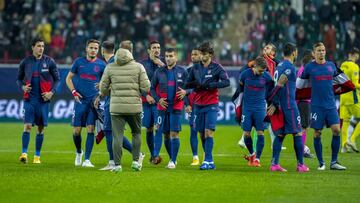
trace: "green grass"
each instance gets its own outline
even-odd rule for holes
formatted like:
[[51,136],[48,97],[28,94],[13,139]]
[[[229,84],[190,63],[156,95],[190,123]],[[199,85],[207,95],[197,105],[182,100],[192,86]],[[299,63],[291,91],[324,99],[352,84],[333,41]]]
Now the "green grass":
[[[123,172],[118,174],[96,170],[106,165],[108,159],[105,142],[95,145],[91,159],[96,169],[83,168],[74,166],[74,147],[72,139],[72,131],[69,124],[51,124],[46,131],[41,159],[42,165],[35,165],[31,163],[34,150],[34,133],[31,134],[29,154],[29,163],[25,165],[18,162],[21,148],[22,123],[1,123],[0,162],[0,202],[166,202],[248,202],[252,201],[267,202],[358,202],[360,197],[359,187],[360,177],[360,154],[339,154],[340,162],[349,168],[345,171],[328,171],[330,158],[330,133],[327,129],[323,134],[323,147],[325,160],[327,164],[327,171],[316,171],[317,159],[305,159],[311,171],[306,174],[298,174],[295,170],[295,155],[292,145],[292,139],[289,135],[283,144],[288,148],[281,153],[281,165],[290,171],[286,173],[269,173],[270,156],[271,158],[270,141],[267,135],[261,168],[249,168],[242,157],[245,152],[236,145],[241,133],[240,127],[234,126],[218,126],[215,136],[214,157],[217,168],[215,171],[203,171],[189,165],[192,158],[189,141],[189,128],[185,125],[181,134],[181,145],[178,160],[178,164],[176,170],[169,170],[165,168],[168,158],[162,149],[163,162],[157,166],[150,165],[148,161],[149,155],[145,140],[143,138],[142,151],[147,153],[142,172],[130,171],[131,155],[125,151],[123,158]],[[308,143],[313,153],[312,136],[308,136]],[[83,146],[85,138],[83,131]]]

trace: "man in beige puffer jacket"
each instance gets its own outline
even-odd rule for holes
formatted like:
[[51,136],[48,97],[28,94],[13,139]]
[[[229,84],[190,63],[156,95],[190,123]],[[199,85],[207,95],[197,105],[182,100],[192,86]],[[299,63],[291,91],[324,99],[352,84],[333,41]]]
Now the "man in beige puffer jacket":
[[148,92],[150,88],[150,82],[143,66],[139,63],[135,62],[132,55],[128,50],[120,48],[117,51],[115,55],[115,62],[108,64],[102,77],[100,83],[100,90],[102,95],[110,95],[110,108],[113,137],[113,148],[115,167],[112,171],[115,172],[119,172],[122,170],[121,165],[122,149],[125,123],[128,123],[132,132],[132,145],[133,149],[132,152],[133,158],[132,169],[136,171],[140,171],[142,166],[138,161],[140,153],[141,141],[141,120],[142,104],[140,96],[142,92]]

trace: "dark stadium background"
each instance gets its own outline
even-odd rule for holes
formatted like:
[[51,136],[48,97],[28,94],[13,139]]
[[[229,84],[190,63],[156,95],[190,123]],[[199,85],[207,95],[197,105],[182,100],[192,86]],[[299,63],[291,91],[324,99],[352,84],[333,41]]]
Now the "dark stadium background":
[[[2,84],[0,88],[0,121],[10,121],[19,120],[21,113],[21,95],[15,83],[17,65],[21,59],[30,54],[29,41],[36,36],[40,36],[45,39],[46,45],[45,52],[56,60],[59,65],[63,82],[72,62],[75,58],[84,54],[86,39],[95,38],[101,41],[111,40],[118,44],[122,40],[130,39],[134,42],[134,54],[137,61],[146,58],[146,47],[149,40],[159,40],[163,48],[172,47],[179,49],[180,64],[187,66],[190,62],[190,50],[204,41],[212,41],[216,50],[215,59],[225,66],[231,78],[231,87],[221,91],[223,106],[220,106],[224,116],[220,119],[220,123],[227,124],[233,124],[233,107],[229,99],[236,87],[237,70],[249,60],[257,56],[265,43],[272,42],[281,50],[283,43],[290,41],[298,45],[300,55],[298,63],[304,50],[311,49],[313,43],[317,41],[323,41],[327,49],[327,58],[339,63],[346,59],[346,51],[353,47],[360,47],[360,1],[354,0],[266,0],[262,1],[240,0],[97,0],[81,1],[77,0],[0,0],[0,80]],[[52,105],[52,119],[56,121],[68,121],[71,116],[71,94],[63,84]],[[281,51],[277,52],[277,58],[281,58]],[[59,120],[53,117],[59,114]]]

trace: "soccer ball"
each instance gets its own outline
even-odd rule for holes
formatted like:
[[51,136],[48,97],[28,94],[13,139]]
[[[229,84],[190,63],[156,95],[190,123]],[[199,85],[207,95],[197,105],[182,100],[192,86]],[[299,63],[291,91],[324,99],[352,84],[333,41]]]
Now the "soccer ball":
[[304,145],[304,152],[302,153],[306,154],[310,154],[310,148],[308,146]]

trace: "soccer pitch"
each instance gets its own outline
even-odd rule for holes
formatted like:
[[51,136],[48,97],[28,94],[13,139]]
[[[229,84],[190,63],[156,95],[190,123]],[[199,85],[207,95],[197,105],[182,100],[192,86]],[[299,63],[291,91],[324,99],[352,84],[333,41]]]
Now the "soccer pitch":
[[[156,166],[148,164],[149,154],[143,133],[142,152],[146,153],[142,172],[134,172],[130,170],[131,160],[131,154],[124,150],[122,173],[114,174],[108,171],[97,170],[108,163],[108,157],[104,140],[100,145],[94,145],[91,161],[96,168],[83,168],[74,166],[75,150],[72,138],[72,130],[70,124],[57,124],[51,123],[45,132],[45,137],[41,157],[42,164],[38,165],[32,164],[35,132],[33,128],[29,149],[29,163],[25,165],[18,161],[21,149],[21,143],[22,123],[1,123],[0,162],[0,202],[167,202],[269,202],[359,202],[360,196],[359,188],[360,176],[360,154],[339,154],[339,161],[349,169],[345,171],[329,171],[329,165],[331,150],[331,135],[327,129],[323,134],[323,148],[327,171],[317,171],[317,159],[305,159],[305,163],[310,167],[310,172],[305,174],[296,173],[295,156],[292,137],[288,136],[283,144],[288,148],[282,151],[280,162],[283,167],[287,169],[288,173],[275,173],[269,171],[271,155],[269,136],[266,136],[261,168],[250,168],[242,157],[247,152],[236,145],[242,132],[238,126],[218,126],[215,133],[214,158],[217,169],[213,171],[200,171],[198,166],[189,166],[192,158],[189,140],[189,126],[183,126],[183,130],[180,134],[181,142],[177,168],[173,170],[165,169],[168,159],[163,146],[162,151],[163,162]],[[312,132],[306,141],[313,154]],[[83,130],[83,147],[86,137]],[[199,152],[203,151],[199,142]],[[131,137],[129,131],[125,135]]]

